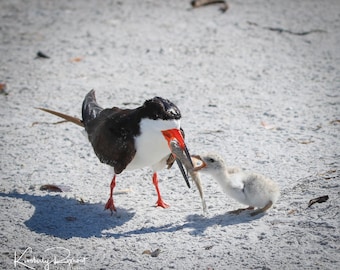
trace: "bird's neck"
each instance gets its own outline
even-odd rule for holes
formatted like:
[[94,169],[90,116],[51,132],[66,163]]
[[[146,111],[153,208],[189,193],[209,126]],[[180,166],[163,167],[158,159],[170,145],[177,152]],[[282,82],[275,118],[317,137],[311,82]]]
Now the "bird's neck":
[[215,178],[218,182],[223,188],[228,188],[230,186],[231,182],[230,175],[226,169],[222,169],[224,170],[220,170],[216,172],[215,172],[214,176]]

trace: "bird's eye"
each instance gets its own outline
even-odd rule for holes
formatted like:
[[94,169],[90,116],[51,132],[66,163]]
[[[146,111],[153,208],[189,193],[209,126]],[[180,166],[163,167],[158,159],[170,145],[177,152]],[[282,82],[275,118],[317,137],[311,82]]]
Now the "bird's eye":
[[214,163],[216,161],[212,158],[209,158],[209,162]]

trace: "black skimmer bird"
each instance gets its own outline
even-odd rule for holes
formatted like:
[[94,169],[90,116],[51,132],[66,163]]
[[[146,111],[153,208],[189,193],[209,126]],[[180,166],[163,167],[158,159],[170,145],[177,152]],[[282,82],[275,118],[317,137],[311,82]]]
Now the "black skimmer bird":
[[116,183],[116,175],[121,173],[125,170],[132,170],[150,166],[153,170],[153,183],[156,189],[158,199],[156,205],[165,208],[169,206],[162,199],[159,188],[157,171],[164,168],[167,164],[169,168],[176,159],[188,187],[190,187],[187,175],[180,160],[175,155],[171,153],[171,141],[176,140],[178,144],[192,165],[190,155],[184,140],[184,133],[180,126],[181,113],[177,106],[168,100],[160,97],[156,97],[145,101],[143,105],[134,109],[123,109],[115,107],[107,109],[104,109],[97,104],[94,90],[91,90],[85,97],[82,107],[82,120],[77,118],[47,109],[41,108],[37,108],[63,118],[85,128],[95,153],[101,162],[109,165],[114,168],[114,175],[110,185],[110,196],[104,208],[116,211],[113,199],[113,193]]

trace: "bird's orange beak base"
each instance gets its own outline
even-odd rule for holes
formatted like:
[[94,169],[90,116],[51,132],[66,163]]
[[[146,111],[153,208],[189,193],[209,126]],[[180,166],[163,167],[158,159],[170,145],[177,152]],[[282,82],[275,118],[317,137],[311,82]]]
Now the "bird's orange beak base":
[[185,153],[193,168],[194,166],[191,159],[190,154],[185,144],[184,139],[180,130],[178,129],[172,129],[168,130],[162,131],[163,135],[166,139],[171,150],[170,143],[172,140],[176,140],[178,142],[180,147]]
[[185,144],[184,139],[180,131],[181,130],[175,129],[172,129],[168,130],[162,131],[163,135],[166,139],[170,148],[170,142],[175,139],[179,144],[179,145],[183,151],[186,147]]
[[[170,143],[172,142],[170,141],[176,140],[178,143],[180,147],[185,153],[192,166],[194,167],[194,166],[191,159],[190,154],[185,144],[184,139],[182,135],[180,130],[176,129],[172,129],[168,130],[162,131],[163,135],[167,141],[170,149],[171,149]],[[187,174],[186,173],[181,162],[177,157],[176,160],[176,161],[186,182],[187,185],[190,189],[190,185]]]

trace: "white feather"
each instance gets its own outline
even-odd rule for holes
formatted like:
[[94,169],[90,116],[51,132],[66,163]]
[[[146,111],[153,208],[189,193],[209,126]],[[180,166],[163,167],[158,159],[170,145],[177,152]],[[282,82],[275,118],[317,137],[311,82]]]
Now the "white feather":
[[134,158],[129,164],[126,169],[131,170],[137,169],[145,167],[151,167],[155,170],[158,170],[162,168],[166,165],[166,158],[171,152],[169,148],[168,143],[163,135],[161,131],[180,128],[180,120],[160,120],[142,119],[140,123],[140,128],[141,134],[135,138],[136,154]]

